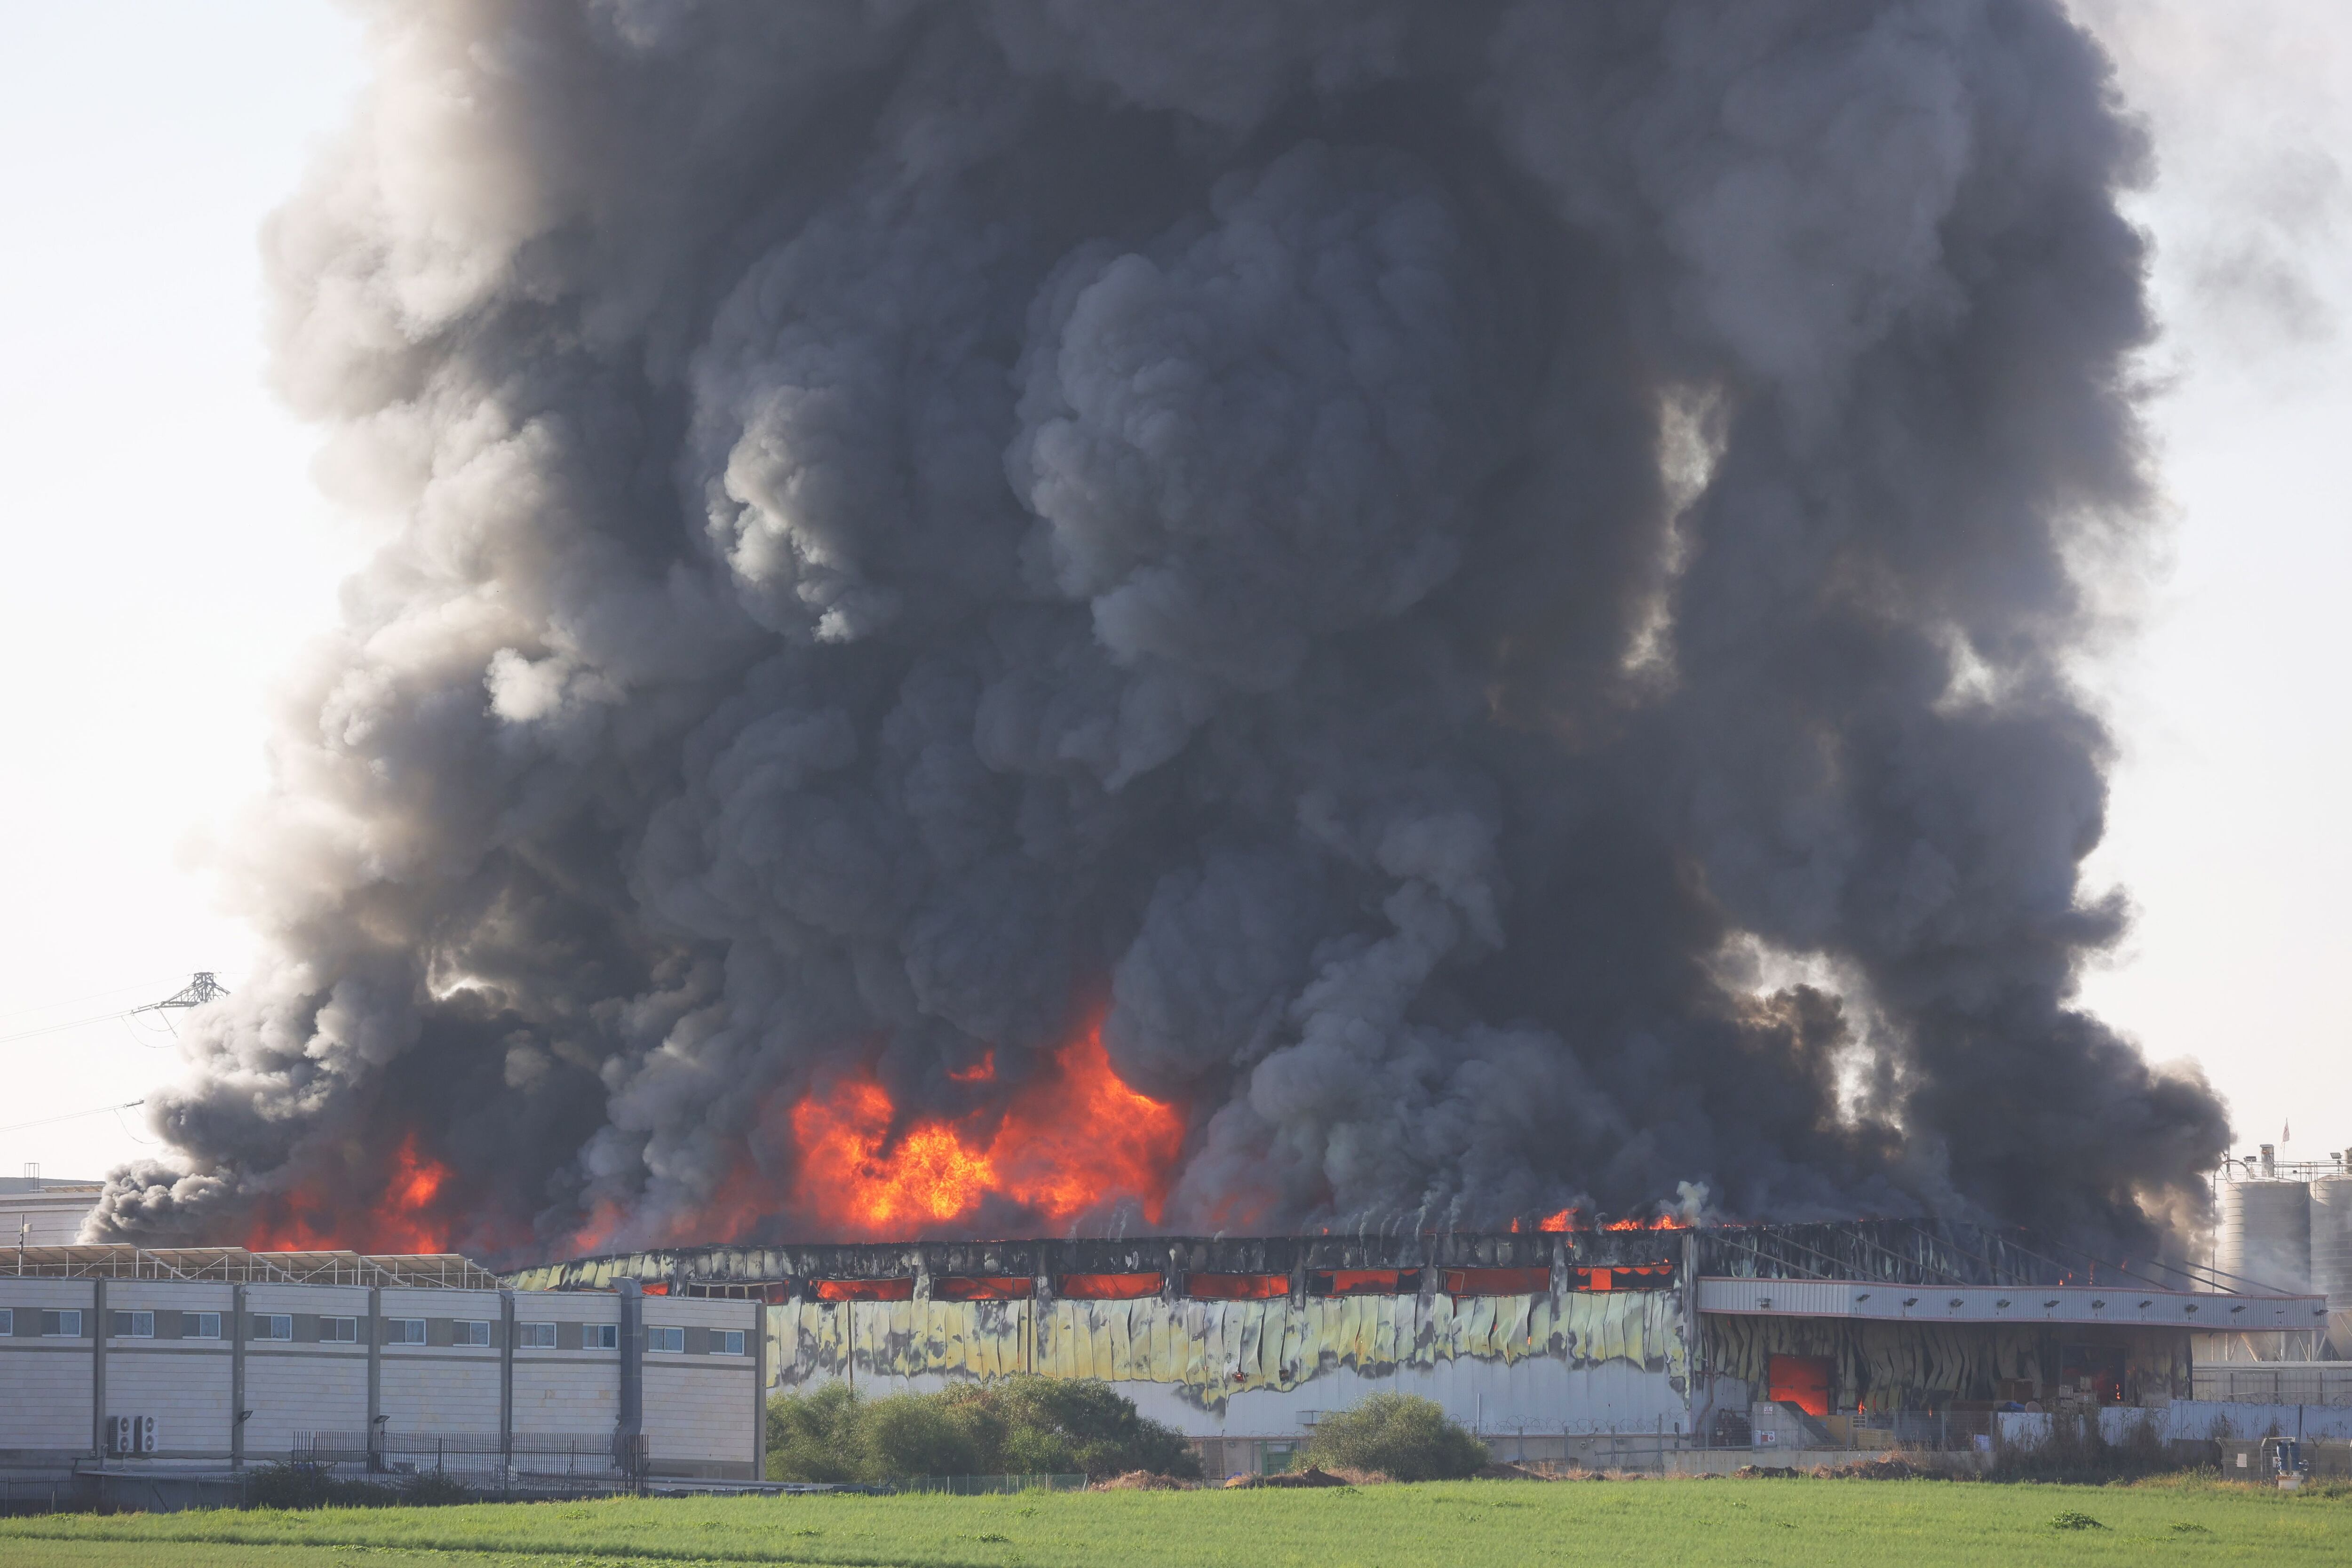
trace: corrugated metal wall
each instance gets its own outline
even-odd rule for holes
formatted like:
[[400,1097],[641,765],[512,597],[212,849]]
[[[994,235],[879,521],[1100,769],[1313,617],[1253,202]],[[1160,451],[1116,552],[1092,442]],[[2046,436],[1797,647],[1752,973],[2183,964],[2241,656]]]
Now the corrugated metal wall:
[[1024,1372],[1111,1381],[1150,1413],[1196,1435],[1235,1429],[1289,1432],[1320,1410],[1344,1409],[1377,1389],[1434,1396],[1459,1418],[1492,1430],[1568,1431],[1671,1428],[1685,1415],[1685,1337],[1678,1291],[1631,1291],[1464,1298],[1405,1295],[1220,1302],[1148,1298],[1128,1301],[785,1303],[766,1310],[774,1380],[788,1391],[845,1378],[872,1394],[929,1390],[956,1380]]

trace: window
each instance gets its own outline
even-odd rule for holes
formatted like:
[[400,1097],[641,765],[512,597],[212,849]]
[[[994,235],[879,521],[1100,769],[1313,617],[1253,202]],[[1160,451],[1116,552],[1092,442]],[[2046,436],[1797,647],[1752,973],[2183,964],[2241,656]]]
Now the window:
[[425,1321],[407,1319],[386,1319],[384,1322],[384,1343],[388,1345],[425,1345],[427,1342]]
[[0,1309],[0,1337],[11,1337],[14,1333],[14,1310],[9,1309]]
[[739,1330],[730,1331],[714,1331],[712,1337],[712,1352],[735,1356],[744,1355],[745,1331]]
[[556,1325],[551,1322],[525,1322],[518,1325],[518,1346],[524,1348],[554,1348],[557,1342]]
[[257,1314],[253,1320],[252,1338],[257,1341],[268,1342],[290,1342],[292,1338],[292,1318],[287,1314]]
[[452,1344],[458,1346],[485,1347],[490,1345],[489,1323],[485,1321],[457,1321],[452,1323]]
[[1066,1274],[1060,1277],[1056,1288],[1056,1294],[1069,1300],[1139,1300],[1159,1295],[1163,1288],[1163,1275],[1154,1273],[1097,1273]]
[[684,1329],[677,1327],[653,1327],[648,1329],[648,1349],[654,1352],[684,1352]]
[[618,1324],[586,1324],[583,1329],[583,1344],[586,1349],[618,1349]]
[[43,1337],[80,1338],[82,1333],[82,1312],[79,1310],[43,1310],[41,1314],[41,1332]]
[[356,1343],[357,1320],[353,1317],[320,1317],[319,1326],[319,1341],[324,1343]]
[[154,1315],[152,1311],[129,1310],[115,1310],[110,1313],[110,1335],[119,1338],[154,1338]]
[[219,1312],[183,1312],[181,1316],[182,1325],[182,1338],[186,1339],[216,1340],[222,1337],[222,1320]]
[[1497,1296],[1544,1293],[1550,1289],[1550,1270],[1546,1268],[1468,1268],[1444,1270],[1441,1279],[1445,1293],[1456,1297]]

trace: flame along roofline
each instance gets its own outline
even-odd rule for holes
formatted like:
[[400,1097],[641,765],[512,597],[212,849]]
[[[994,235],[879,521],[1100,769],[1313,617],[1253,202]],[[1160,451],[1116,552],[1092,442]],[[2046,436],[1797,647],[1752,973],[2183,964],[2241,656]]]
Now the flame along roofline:
[[1163,1272],[1173,1289],[1186,1273],[1307,1273],[1328,1269],[1486,1268],[1552,1268],[1556,1288],[1566,1289],[1570,1269],[1673,1262],[1681,1276],[1918,1285],[1924,1287],[2088,1288],[2250,1298],[2276,1295],[2269,1287],[2179,1260],[2113,1261],[2022,1229],[1929,1220],[1873,1219],[1787,1224],[1712,1224],[1693,1228],[1475,1231],[1363,1230],[1343,1234],[939,1240],[706,1246],[604,1253],[537,1264],[507,1274],[508,1282],[528,1289],[600,1287],[625,1279],[684,1285],[745,1286],[831,1279],[877,1279]]

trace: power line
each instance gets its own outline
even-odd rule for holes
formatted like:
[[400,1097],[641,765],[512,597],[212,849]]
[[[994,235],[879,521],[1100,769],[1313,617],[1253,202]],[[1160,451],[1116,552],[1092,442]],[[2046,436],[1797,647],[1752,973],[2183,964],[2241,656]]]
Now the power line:
[[8,1132],[102,1114],[113,1113],[142,1106],[146,1102],[143,1098],[128,1102],[0,1126],[0,1132]]
[[163,1000],[103,1014],[36,1027],[0,1037],[0,1046],[114,1019],[127,1019],[141,1014],[196,1007],[227,996],[230,993],[219,984],[214,972],[196,972],[187,985]]
[[128,993],[152,993],[163,982],[142,982],[119,985],[54,1000],[48,1003],[20,1007],[0,1013],[0,1020],[13,1019],[31,1015],[54,1011],[58,1008],[102,997],[117,996]]

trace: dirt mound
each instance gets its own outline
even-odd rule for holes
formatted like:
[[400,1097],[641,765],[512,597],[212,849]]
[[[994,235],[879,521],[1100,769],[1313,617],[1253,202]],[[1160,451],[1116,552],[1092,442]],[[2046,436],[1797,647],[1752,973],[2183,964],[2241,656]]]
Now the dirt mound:
[[1948,1471],[1916,1465],[1898,1458],[1859,1461],[1837,1467],[1820,1466],[1810,1468],[1746,1465],[1732,1472],[1736,1479],[1780,1479],[1803,1476],[1817,1479],[1951,1479]]
[[1344,1487],[1353,1484],[1342,1476],[1335,1475],[1317,1466],[1299,1472],[1267,1475],[1244,1475],[1230,1478],[1224,1484],[1227,1489],[1268,1488],[1314,1488]]
[[1139,1469],[1090,1484],[1089,1490],[1140,1489],[1152,1490],[1192,1489],[1202,1483],[1162,1474]]
[[1483,1467],[1475,1473],[1476,1479],[1496,1479],[1549,1480],[1555,1478],[1520,1465],[1507,1462],[1493,1462]]
[[1898,1458],[1859,1461],[1836,1468],[1822,1467],[1812,1473],[1824,1478],[1880,1479],[1948,1479],[1948,1472],[1930,1468],[1924,1468]]

